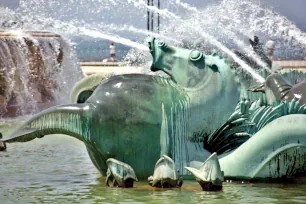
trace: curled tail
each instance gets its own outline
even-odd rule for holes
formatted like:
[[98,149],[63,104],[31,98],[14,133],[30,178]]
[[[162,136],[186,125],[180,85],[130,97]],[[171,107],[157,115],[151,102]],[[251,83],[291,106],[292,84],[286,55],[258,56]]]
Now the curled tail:
[[93,92],[103,81],[111,76],[111,74],[103,74],[99,73],[101,74],[95,74],[84,78],[77,83],[76,83],[71,92],[70,98],[70,102],[73,103],[83,103],[91,96]]
[[30,119],[21,126],[16,130],[8,137],[4,137],[4,138],[0,140],[6,143],[19,142],[25,142],[30,141],[36,138],[40,138],[46,135],[53,134],[65,134],[76,138],[82,141],[89,140],[90,136],[90,132],[92,121],[92,112],[94,108],[92,104],[88,103],[83,104],[63,105],[50,108],[38,114]]

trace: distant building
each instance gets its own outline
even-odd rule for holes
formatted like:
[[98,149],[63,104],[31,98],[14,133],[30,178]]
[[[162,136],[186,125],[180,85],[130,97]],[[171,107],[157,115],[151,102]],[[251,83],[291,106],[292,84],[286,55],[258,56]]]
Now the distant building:
[[281,67],[279,68],[286,69],[306,69],[306,59],[304,60],[275,60],[273,61],[273,65],[278,65]]

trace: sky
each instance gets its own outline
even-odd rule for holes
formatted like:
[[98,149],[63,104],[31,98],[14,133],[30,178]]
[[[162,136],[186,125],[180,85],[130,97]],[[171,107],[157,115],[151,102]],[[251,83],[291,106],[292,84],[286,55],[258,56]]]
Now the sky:
[[[258,3],[262,5],[263,7],[267,7],[271,8],[286,17],[297,25],[297,27],[305,31],[306,31],[306,0],[258,0]],[[212,3],[214,3],[219,1],[221,0],[182,0],[182,1],[190,4],[199,8],[204,7]],[[17,8],[19,4],[19,0],[0,0],[0,6],[2,6],[12,8]],[[138,18],[134,19],[134,20],[137,25],[137,19]],[[166,0],[161,0],[161,4],[162,2]]]
[[[306,30],[306,0],[258,0],[258,3],[262,5],[262,7],[267,7],[271,8],[284,16],[285,16],[291,21],[295,23],[299,28],[304,30],[305,32]],[[185,0],[185,1],[197,6],[204,6],[210,3],[215,2],[217,1],[215,0]]]

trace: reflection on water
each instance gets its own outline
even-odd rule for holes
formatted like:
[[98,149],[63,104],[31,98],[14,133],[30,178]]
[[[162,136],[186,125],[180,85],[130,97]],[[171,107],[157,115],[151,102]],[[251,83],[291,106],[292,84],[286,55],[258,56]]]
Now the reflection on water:
[[[8,144],[8,152],[0,152],[0,203],[112,203],[292,203],[297,202],[302,203],[306,203],[306,183],[297,185],[291,184],[265,184],[235,183],[225,183],[223,192],[203,192],[198,184],[194,181],[185,181],[181,189],[155,189],[150,187],[145,181],[136,183],[135,189],[127,189],[109,188],[105,185],[104,180],[91,162],[88,156],[84,145],[75,139],[60,135],[52,135],[26,143],[22,143]],[[9,125],[0,125],[0,131],[5,132],[16,126],[16,122]]]

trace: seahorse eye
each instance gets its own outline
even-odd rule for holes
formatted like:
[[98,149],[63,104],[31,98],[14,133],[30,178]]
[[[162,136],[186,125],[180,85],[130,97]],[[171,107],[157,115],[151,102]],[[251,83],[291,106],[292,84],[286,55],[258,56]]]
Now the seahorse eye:
[[160,41],[159,40],[158,45],[161,49],[166,49],[168,46],[165,42]]
[[202,57],[203,59],[203,54],[200,52],[196,50],[192,50],[194,51],[191,51],[190,56],[190,60],[194,62],[200,60]]

